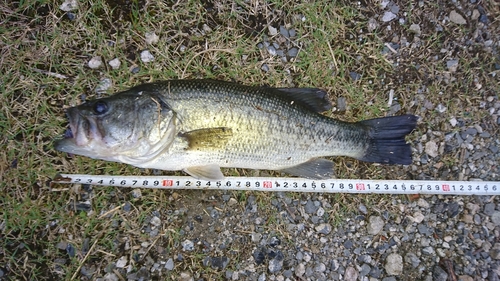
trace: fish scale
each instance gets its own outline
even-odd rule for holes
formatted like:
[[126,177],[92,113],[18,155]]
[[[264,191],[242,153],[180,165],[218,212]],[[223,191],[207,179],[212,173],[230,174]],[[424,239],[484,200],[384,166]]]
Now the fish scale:
[[[287,108],[282,105],[288,102],[277,97],[271,98],[258,89],[243,87],[233,87],[229,89],[233,91],[232,99],[226,100],[228,93],[221,87],[215,87],[206,94],[202,90],[179,87],[186,90],[171,94],[177,96],[181,96],[185,93],[189,93],[189,98],[181,99],[172,99],[171,105],[173,110],[178,112],[180,116],[189,116],[190,121],[183,124],[187,130],[215,127],[231,127],[236,132],[223,150],[217,152],[224,158],[230,158],[224,154],[231,153],[230,166],[239,166],[245,168],[258,168],[251,160],[258,161],[265,164],[271,169],[279,169],[303,162],[313,157],[322,156],[331,151],[331,146],[327,145],[321,146],[315,146],[318,155],[309,155],[305,153],[291,155],[293,152],[311,146],[311,143],[327,143],[326,127],[332,128],[331,124],[327,124],[332,121],[318,114],[307,114],[308,112],[299,109],[299,104],[291,105]],[[284,112],[285,108],[289,110],[288,115],[294,115],[293,122],[289,123]],[[211,120],[211,115],[220,117],[212,122],[205,122]],[[203,110],[193,110],[193,108],[201,108],[200,104],[204,105]],[[335,130],[330,130],[330,134],[336,134]],[[315,130],[315,127],[320,127],[320,130]],[[298,136],[303,136],[299,140]]]
[[[235,83],[211,80],[171,80],[140,85],[123,92],[70,109],[69,119],[71,128],[84,128],[80,124],[87,122],[99,126],[86,126],[99,132],[77,132],[77,137],[82,135],[93,136],[113,135],[113,139],[119,139],[121,135],[130,134],[143,154],[149,146],[159,151],[147,155],[155,155],[149,159],[132,149],[116,151],[97,137],[79,137],[89,143],[76,147],[70,137],[56,143],[56,148],[61,151],[72,152],[94,158],[131,164],[139,167],[169,170],[183,170],[195,177],[205,179],[219,179],[223,177],[219,167],[279,170],[303,177],[314,178],[324,178],[333,176],[333,162],[319,157],[330,156],[349,156],[364,161],[391,164],[410,164],[412,151],[403,138],[416,127],[417,116],[409,115],[373,119],[354,123],[347,123],[319,114],[330,107],[324,91],[314,88],[277,88],[245,86]],[[93,148],[84,153],[85,146]],[[99,112],[94,112],[97,103]],[[121,113],[121,120],[115,117]],[[107,111],[102,113],[105,104]],[[132,123],[136,128],[130,129]]]

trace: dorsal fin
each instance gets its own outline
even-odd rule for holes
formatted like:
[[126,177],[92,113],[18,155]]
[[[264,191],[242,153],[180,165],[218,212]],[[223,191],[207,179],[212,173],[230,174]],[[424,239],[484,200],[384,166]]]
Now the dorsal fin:
[[290,102],[296,102],[300,104],[310,110],[316,112],[323,112],[329,110],[332,106],[328,98],[327,92],[318,88],[274,88],[275,92],[279,95],[283,96],[290,100]]

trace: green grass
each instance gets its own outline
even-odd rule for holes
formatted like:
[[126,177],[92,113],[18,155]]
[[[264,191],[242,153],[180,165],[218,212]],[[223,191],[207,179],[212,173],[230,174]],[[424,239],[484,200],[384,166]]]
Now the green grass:
[[[56,173],[119,174],[128,175],[149,174],[153,172],[121,164],[99,161],[77,156],[70,157],[53,149],[53,141],[62,135],[66,127],[64,109],[81,103],[83,93],[88,100],[96,97],[95,88],[102,78],[109,78],[114,82],[108,94],[145,82],[176,78],[209,78],[238,81],[250,85],[321,87],[328,91],[333,102],[342,96],[346,98],[348,109],[344,112],[328,112],[330,116],[350,121],[383,116],[388,110],[388,91],[394,89],[403,111],[419,113],[425,121],[412,140],[425,133],[427,129],[451,129],[444,118],[434,111],[419,112],[420,108],[412,104],[418,98],[416,92],[423,83],[429,91],[425,95],[436,105],[441,102],[448,107],[447,115],[479,120],[486,114],[470,110],[484,97],[498,94],[498,82],[488,74],[491,57],[486,54],[463,52],[459,54],[461,80],[448,84],[426,76],[447,72],[445,61],[432,59],[449,39],[469,31],[465,28],[445,27],[446,36],[426,29],[422,36],[423,45],[398,61],[398,67],[393,66],[395,62],[380,52],[391,39],[382,28],[370,34],[365,31],[367,19],[356,7],[330,1],[295,3],[288,1],[270,1],[264,5],[253,6],[244,1],[236,1],[237,10],[229,2],[221,1],[209,12],[197,0],[175,3],[167,1],[134,1],[125,6],[114,0],[96,0],[91,3],[81,3],[72,21],[58,8],[62,1],[49,0],[45,1],[26,0],[18,2],[1,1],[0,6],[0,76],[0,119],[0,191],[0,267],[12,280],[70,280],[74,273],[79,279],[81,266],[95,266],[96,272],[93,278],[105,275],[107,267],[121,256],[140,256],[132,268],[139,269],[147,258],[140,255],[142,241],[157,242],[148,254],[154,259],[165,260],[180,253],[179,244],[188,236],[179,234],[193,214],[175,215],[167,211],[185,207],[199,212],[217,201],[205,198],[221,196],[218,192],[142,190],[142,198],[132,198],[130,189],[94,188],[91,200],[92,212],[75,211],[71,203],[81,201],[85,192],[73,186],[59,186],[52,188],[47,184]],[[292,44],[300,49],[299,56],[286,63],[257,48],[257,43],[269,38],[267,26],[252,19],[261,15],[268,15],[275,28],[284,23],[296,29],[298,35]],[[407,177],[405,168],[371,165],[340,157],[336,165],[337,176],[343,178],[397,179]],[[344,195],[324,195],[334,207],[325,214],[333,226],[342,226],[344,214],[354,213],[361,200],[368,208],[390,203],[384,196],[368,196],[361,198]],[[231,192],[240,204],[232,207],[232,213],[243,212],[249,195],[255,195],[261,212],[271,219],[264,222],[266,232],[285,233],[286,225],[270,203],[273,197],[272,193]],[[198,277],[221,279],[222,273],[201,266],[205,254],[194,252],[186,255],[166,277],[175,278],[182,272],[189,272]],[[145,236],[142,229],[149,227],[148,219],[155,210],[160,212],[164,223],[159,231],[161,238]],[[252,251],[251,245],[242,243],[225,252],[233,261],[249,259]],[[55,246],[62,241],[71,243],[78,254],[72,258]],[[95,71],[86,66],[92,56],[101,56],[105,65]],[[148,45],[144,40],[145,32],[155,31],[160,38],[158,44]],[[155,55],[155,62],[143,63],[139,59],[141,51],[146,49]],[[128,201],[133,206],[128,213],[120,207],[105,218],[100,215]],[[226,175],[254,175],[258,172],[227,168]],[[115,71],[106,63],[117,57],[123,64]],[[88,256],[81,251],[86,239],[93,248]],[[457,162],[451,155],[444,160],[447,168]],[[419,20],[412,12],[407,26],[398,27],[405,31],[411,22]],[[362,77],[355,82],[348,74],[353,70]],[[482,92],[475,91],[475,79],[482,84]],[[271,70],[266,73],[260,69],[266,63]],[[286,194],[300,201],[303,195]],[[132,67],[140,67],[139,73],[131,73]],[[65,259],[62,265],[56,265],[56,259]],[[203,24],[210,26],[211,31],[204,31]],[[54,74],[63,75],[67,78],[56,78]],[[244,229],[238,235],[252,230]]]

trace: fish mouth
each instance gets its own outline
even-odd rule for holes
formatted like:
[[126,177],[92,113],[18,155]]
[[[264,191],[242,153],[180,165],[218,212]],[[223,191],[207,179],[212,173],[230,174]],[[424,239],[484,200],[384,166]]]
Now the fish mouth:
[[65,131],[64,138],[55,142],[55,149],[61,151],[74,154],[78,154],[77,152],[85,149],[93,140],[98,141],[102,140],[102,135],[99,131],[95,118],[82,116],[77,108],[69,108],[67,111],[67,116],[69,123],[67,130]]

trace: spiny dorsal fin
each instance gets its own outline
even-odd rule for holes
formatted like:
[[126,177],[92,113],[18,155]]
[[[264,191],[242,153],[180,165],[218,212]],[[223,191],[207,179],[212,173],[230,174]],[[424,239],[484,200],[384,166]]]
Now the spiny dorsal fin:
[[181,137],[185,138],[188,142],[188,149],[193,150],[208,150],[219,149],[224,148],[226,144],[232,136],[232,129],[227,127],[218,127],[216,128],[208,128],[195,130],[180,134],[180,138]]
[[292,102],[296,102],[307,108],[312,111],[317,112],[323,112],[329,110],[332,106],[325,91],[317,88],[276,88],[276,94],[284,96]]

